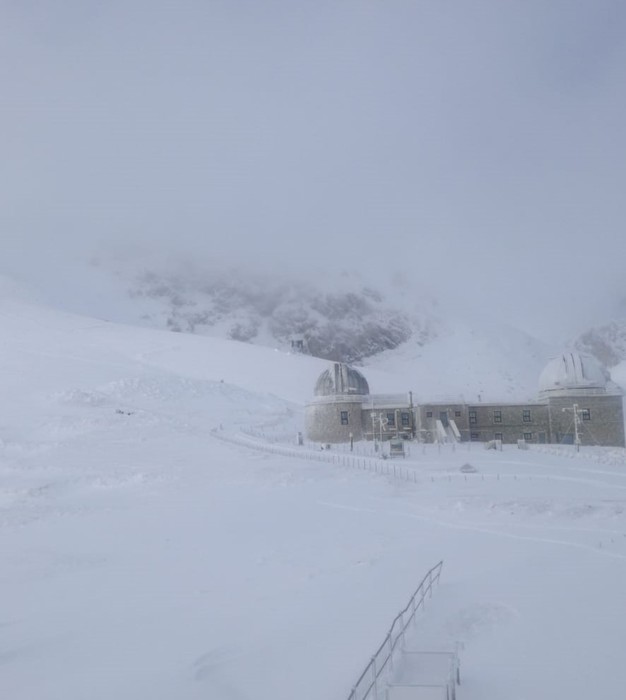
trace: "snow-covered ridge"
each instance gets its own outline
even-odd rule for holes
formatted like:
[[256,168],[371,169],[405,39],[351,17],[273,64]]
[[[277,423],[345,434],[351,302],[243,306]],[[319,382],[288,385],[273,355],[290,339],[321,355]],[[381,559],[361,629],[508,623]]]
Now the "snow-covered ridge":
[[141,322],[175,331],[220,336],[235,340],[289,349],[292,341],[302,341],[303,351],[314,356],[335,361],[356,362],[394,348],[411,339],[425,345],[437,336],[438,321],[425,305],[408,309],[394,302],[373,287],[357,283],[328,291],[328,285],[292,280],[277,279],[269,276],[251,276],[235,271],[228,274],[161,274],[151,271],[135,277],[128,282],[129,294]]
[[[94,295],[94,314],[147,327],[237,341],[292,353],[291,341],[302,341],[304,354],[368,367],[367,376],[376,382],[376,372],[383,377],[375,390],[381,393],[414,390],[423,398],[451,394],[473,400],[480,394],[484,399],[527,398],[534,396],[540,371],[553,353],[557,350],[497,319],[467,313],[466,308],[443,308],[428,290],[420,287],[416,281],[399,278],[373,280],[358,273],[322,274],[305,279],[286,272],[274,276],[242,269],[219,269],[187,263],[146,261],[144,267],[133,259],[100,260],[92,268],[91,277],[105,293]],[[81,311],[89,311],[84,302]]]
[[573,343],[578,350],[594,355],[601,363],[610,368],[615,366],[626,359],[626,320],[615,320],[606,324],[591,328],[577,337]]
[[[253,345],[292,354],[291,341],[303,340],[305,354],[326,359],[345,361],[366,367],[367,376],[378,393],[415,391],[415,396],[430,400],[448,394],[471,400],[527,399],[535,396],[539,374],[556,349],[497,319],[468,314],[464,309],[442,308],[427,290],[413,288],[414,281],[396,280],[379,290],[358,274],[321,277],[314,281],[233,270],[213,272],[185,264],[166,266],[154,261],[145,269],[132,260],[96,261],[65,279],[65,284],[50,284],[38,291],[50,304],[89,316],[144,327],[178,332],[163,335],[174,346],[174,336],[205,336],[230,345],[232,357],[244,354],[244,347]],[[315,374],[297,399],[304,402],[312,391]],[[104,323],[92,319],[82,321],[88,324]]]

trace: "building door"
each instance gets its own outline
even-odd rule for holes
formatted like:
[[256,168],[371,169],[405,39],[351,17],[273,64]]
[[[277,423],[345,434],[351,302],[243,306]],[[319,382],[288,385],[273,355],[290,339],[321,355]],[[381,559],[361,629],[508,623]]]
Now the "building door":
[[446,429],[449,426],[448,413],[447,411],[440,411],[439,416],[439,418],[442,424]]

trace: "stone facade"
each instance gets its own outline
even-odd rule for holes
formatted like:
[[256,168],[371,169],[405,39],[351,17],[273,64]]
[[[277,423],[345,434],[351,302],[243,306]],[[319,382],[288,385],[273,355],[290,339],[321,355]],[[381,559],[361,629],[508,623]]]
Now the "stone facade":
[[335,363],[319,377],[315,390],[316,396],[306,407],[306,433],[310,440],[325,443],[338,443],[364,439],[386,440],[395,437],[430,442],[469,441],[485,442],[495,440],[515,444],[519,439],[531,443],[574,443],[577,435],[580,445],[625,446],[625,437],[622,394],[603,376],[603,371],[589,359],[568,353],[551,361],[540,377],[540,391],[537,401],[522,403],[492,403],[438,402],[414,404],[412,393],[397,395],[370,395],[367,382],[360,372],[340,363]]
[[550,422],[550,442],[571,444],[574,440],[575,431],[574,424],[573,407],[575,403],[579,412],[578,427],[578,433],[581,445],[601,445],[624,446],[625,442],[622,395],[606,394],[608,395],[584,395],[576,397],[570,396],[549,397],[548,401]]
[[325,397],[308,405],[305,414],[305,429],[308,439],[322,443],[342,443],[349,442],[351,437],[355,440],[361,440],[369,436],[363,432],[363,417],[362,402],[354,397],[347,395],[335,397]]
[[520,438],[527,441],[545,443],[550,441],[549,434],[548,408],[546,404],[533,403],[505,404],[487,403],[467,404],[461,408],[461,416],[462,422],[459,427],[463,440],[484,442],[492,440],[500,440],[504,443],[516,443]]

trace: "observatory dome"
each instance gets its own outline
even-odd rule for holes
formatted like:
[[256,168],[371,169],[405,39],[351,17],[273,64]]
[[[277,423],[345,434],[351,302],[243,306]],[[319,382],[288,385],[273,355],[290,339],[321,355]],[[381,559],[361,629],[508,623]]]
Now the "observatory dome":
[[366,379],[360,372],[346,364],[340,363],[335,363],[321,374],[316,383],[314,393],[316,397],[340,395],[369,395],[369,387]]
[[541,395],[552,394],[559,392],[587,391],[602,392],[606,391],[608,377],[606,372],[598,362],[593,357],[572,352],[565,352],[550,360],[542,372],[539,381],[539,391]]

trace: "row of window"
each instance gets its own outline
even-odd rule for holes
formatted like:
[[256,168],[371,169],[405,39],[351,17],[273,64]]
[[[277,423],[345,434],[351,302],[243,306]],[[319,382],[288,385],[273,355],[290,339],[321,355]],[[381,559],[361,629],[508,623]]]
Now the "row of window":
[[[522,412],[522,421],[528,423],[532,422],[532,417],[530,409],[524,409]],[[494,423],[502,423],[502,410],[493,410],[493,419]]]
[[[400,423],[402,427],[410,427],[410,414],[407,412],[400,412]],[[393,428],[396,424],[396,412],[386,412],[387,426]],[[532,416],[530,408],[522,410],[522,422],[527,423],[532,423]],[[580,416],[583,421],[591,421],[591,416],[590,409],[580,409]],[[477,425],[477,410],[469,410],[469,421],[470,425]],[[493,410],[493,423],[502,423],[502,410]],[[340,411],[340,420],[342,425],[349,425],[349,419],[348,411]],[[433,412],[427,410],[426,417],[433,417]],[[457,410],[454,417],[461,417],[461,411]],[[524,435],[532,435],[529,433],[524,433]],[[472,435],[477,435],[477,433],[472,433]],[[496,436],[501,434],[496,432]],[[497,437],[494,439],[502,439]]]
[[[522,414],[522,421],[525,423],[531,423],[532,421],[531,409],[523,409]],[[493,423],[502,423],[502,410],[493,410]],[[474,410],[469,410],[469,421],[470,425],[474,425],[478,423],[477,416],[477,412]],[[591,416],[590,409],[581,409],[580,414],[583,421],[591,421]]]
[[[522,421],[525,423],[532,423],[532,415],[530,409],[522,409]],[[493,410],[493,423],[502,423],[502,410]],[[469,420],[470,424],[477,424],[477,412],[474,410],[469,410]]]
[[[411,424],[410,413],[406,412],[400,412],[400,425],[404,428],[409,428]],[[395,428],[396,423],[396,416],[395,412],[386,412],[387,427]],[[349,411],[340,411],[340,421],[342,425],[349,425]]]
[[[533,441],[533,433],[529,432],[522,433],[522,438],[526,441]],[[480,432],[470,432],[470,439],[473,441],[480,441]],[[496,432],[494,435],[494,440],[503,440],[503,433]]]
[[[493,410],[493,423],[502,423],[502,410]],[[531,410],[525,408],[522,413],[522,418],[523,422],[532,422]],[[477,424],[477,410],[469,410],[469,424]],[[454,417],[461,417],[462,413],[460,410],[454,410]],[[433,411],[426,411],[426,418],[433,418]],[[441,413],[442,417],[447,417],[449,412],[445,411]],[[589,418],[583,418],[585,420],[589,420]]]
[[[454,416],[457,417],[461,417],[462,413],[459,409],[454,411]],[[433,412],[431,411],[427,411],[426,413],[426,417],[428,418],[432,418],[433,416]],[[448,412],[446,411],[442,411],[440,415],[447,418],[448,414]]]

